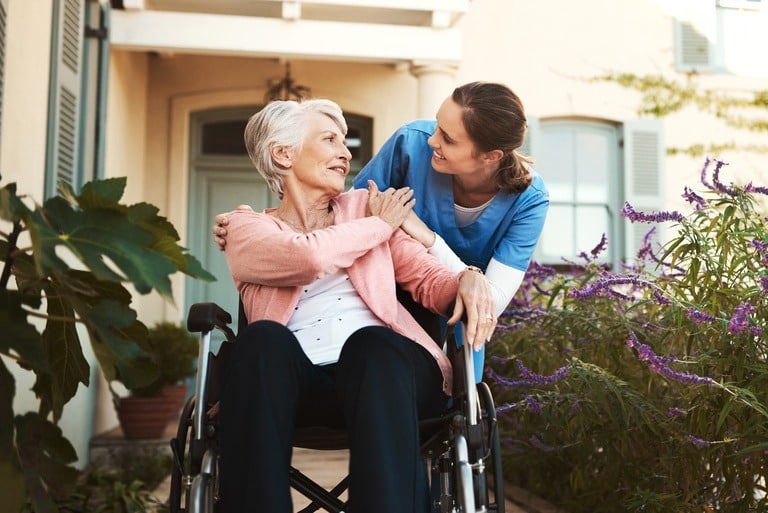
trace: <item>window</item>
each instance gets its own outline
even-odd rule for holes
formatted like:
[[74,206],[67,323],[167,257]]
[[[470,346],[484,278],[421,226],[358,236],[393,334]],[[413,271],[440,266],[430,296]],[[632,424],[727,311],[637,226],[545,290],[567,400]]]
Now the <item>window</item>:
[[544,179],[550,193],[550,207],[544,229],[536,251],[535,260],[552,265],[565,264],[564,260],[580,260],[578,256],[581,252],[588,252],[598,244],[604,233],[608,241],[607,249],[599,255],[599,260],[616,268],[626,259],[634,257],[650,227],[646,225],[632,225],[620,215],[625,201],[629,201],[637,210],[656,210],[662,207],[663,195],[660,171],[663,163],[659,120],[636,121],[620,124],[596,120],[570,119],[529,120],[528,138],[522,152],[529,152],[534,160],[534,168]]
[[768,61],[763,56],[763,50],[768,44],[768,33],[765,29],[768,25],[768,0],[696,0],[685,3],[687,7],[678,14],[675,26],[676,65],[678,70],[684,72],[729,73],[743,76],[768,77]]

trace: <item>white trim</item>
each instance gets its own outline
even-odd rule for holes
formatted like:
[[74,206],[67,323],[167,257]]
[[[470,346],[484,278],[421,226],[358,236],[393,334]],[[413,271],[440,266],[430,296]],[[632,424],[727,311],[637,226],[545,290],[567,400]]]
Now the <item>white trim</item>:
[[301,20],[287,20],[228,15],[153,11],[128,11],[114,10],[111,15],[110,41],[112,48],[122,50],[269,57],[299,58],[367,62],[397,62],[419,60],[459,65],[462,59],[462,44],[461,31],[453,28],[441,29],[422,27]]
[[[296,0],[300,4],[308,4],[374,8],[394,10],[436,11],[441,10],[464,13],[468,11],[471,0],[420,0],[416,1],[412,0]],[[283,2],[286,0],[261,0],[268,2]]]
[[725,8],[730,8],[746,10],[768,10],[768,1],[764,0],[717,0],[718,7]]
[[123,0],[123,8],[129,10],[142,10],[145,8],[144,4],[144,0]]

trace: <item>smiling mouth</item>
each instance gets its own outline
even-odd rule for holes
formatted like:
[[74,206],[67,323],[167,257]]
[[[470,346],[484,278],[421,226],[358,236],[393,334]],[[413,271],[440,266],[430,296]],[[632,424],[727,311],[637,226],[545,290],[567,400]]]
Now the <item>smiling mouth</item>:
[[446,160],[445,157],[440,154],[436,151],[433,151],[433,158],[437,160]]
[[342,176],[346,176],[348,172],[348,168],[345,166],[335,166],[328,169],[330,169],[331,170],[342,175]]

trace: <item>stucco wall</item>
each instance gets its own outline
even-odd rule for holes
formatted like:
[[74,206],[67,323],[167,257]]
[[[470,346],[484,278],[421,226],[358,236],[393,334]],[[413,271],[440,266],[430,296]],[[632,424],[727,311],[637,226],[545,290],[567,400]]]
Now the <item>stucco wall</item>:
[[[551,117],[584,116],[621,121],[638,117],[639,94],[610,83],[588,83],[585,79],[611,72],[660,75],[681,80],[681,75],[674,71],[674,8],[680,3],[663,0],[585,0],[577,2],[504,2],[497,0],[473,0],[469,11],[460,22],[464,35],[464,59],[457,75],[458,81],[491,80],[506,83],[521,97],[529,114],[542,118]],[[731,129],[713,117],[689,108],[664,119],[667,147],[685,147],[698,143],[737,141],[741,144],[765,144],[765,135]],[[684,185],[697,185],[704,157],[677,156],[668,158],[666,165],[666,202],[672,209],[683,206],[680,196]],[[731,151],[714,156],[731,163],[728,167],[729,179],[748,180],[768,177],[768,155]],[[766,80],[722,75],[695,77],[701,87],[733,92],[765,88]]]

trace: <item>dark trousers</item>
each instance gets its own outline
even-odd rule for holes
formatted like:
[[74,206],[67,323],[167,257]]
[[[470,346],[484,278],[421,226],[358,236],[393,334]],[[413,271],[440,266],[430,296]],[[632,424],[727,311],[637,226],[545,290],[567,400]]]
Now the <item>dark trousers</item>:
[[248,326],[237,338],[223,374],[220,425],[221,462],[221,494],[224,513],[292,513],[289,478],[294,426],[347,426],[350,446],[350,469],[349,509],[354,513],[420,513],[428,509],[423,477],[424,468],[419,456],[418,419],[438,416],[447,401],[441,389],[442,378],[437,364],[428,352],[415,343],[384,327],[368,327],[357,331],[346,341],[337,364],[327,367],[314,366],[304,353],[295,337],[286,327],[272,321],[259,321]]

